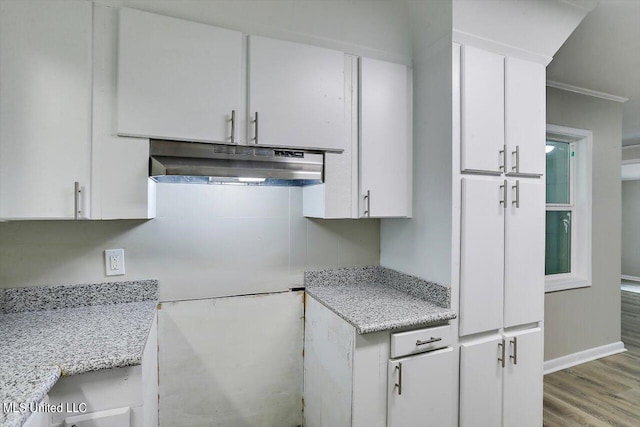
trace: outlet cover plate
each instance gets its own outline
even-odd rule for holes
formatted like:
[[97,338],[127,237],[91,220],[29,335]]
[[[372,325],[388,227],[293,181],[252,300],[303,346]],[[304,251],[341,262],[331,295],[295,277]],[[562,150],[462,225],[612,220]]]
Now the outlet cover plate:
[[105,270],[107,276],[121,275],[125,275],[125,264],[124,249],[106,249],[105,252]]

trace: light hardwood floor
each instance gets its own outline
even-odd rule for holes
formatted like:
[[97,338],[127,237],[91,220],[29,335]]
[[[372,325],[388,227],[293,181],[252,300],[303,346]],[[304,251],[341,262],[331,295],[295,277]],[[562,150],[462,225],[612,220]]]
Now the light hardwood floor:
[[626,345],[628,352],[600,359],[544,376],[544,427],[592,426],[597,427],[609,427],[613,426],[636,427],[640,426],[640,347]]

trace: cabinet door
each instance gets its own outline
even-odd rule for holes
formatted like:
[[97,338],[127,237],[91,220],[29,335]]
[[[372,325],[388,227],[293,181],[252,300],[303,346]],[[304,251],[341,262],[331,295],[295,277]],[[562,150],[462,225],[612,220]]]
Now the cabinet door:
[[[236,110],[236,121],[239,120],[242,71],[242,33],[164,16],[128,9],[120,9],[118,63],[118,135],[156,137],[181,140],[231,142],[232,110]],[[240,129],[236,123],[235,130]]]
[[502,180],[477,178],[462,178],[461,231],[460,310],[460,335],[465,335],[502,328],[504,261],[504,201],[505,193]]
[[461,119],[462,130],[461,135],[462,144],[461,151],[461,170],[466,171],[484,171],[498,173],[503,170],[504,158],[502,151],[504,147],[504,57],[499,55],[469,46],[464,46],[462,57]]
[[6,2],[2,1],[0,18],[0,218],[15,219],[74,219],[75,182],[79,182],[81,187],[80,208],[82,217],[88,216],[91,154],[91,72],[92,8],[91,2],[63,1],[32,1]]
[[502,384],[503,370],[501,361],[503,340],[499,336],[461,345],[460,372],[460,427],[497,427],[502,425]]
[[254,36],[249,39],[249,108],[251,123],[249,132],[250,138],[249,143],[256,143],[265,145],[310,148],[343,149],[345,144],[344,123],[344,78],[345,58],[342,52],[301,44]]
[[408,71],[407,66],[365,58],[361,58],[360,65],[360,189],[362,194],[369,194],[369,200],[363,199],[361,212],[364,216],[377,217],[406,217],[411,215],[410,207],[412,171],[411,156],[411,142],[409,136],[409,109],[410,100]]
[[507,58],[505,68],[505,94],[506,98],[505,121],[505,127],[508,159],[507,172],[542,175],[545,171],[546,93],[546,80],[545,67],[540,64],[514,58]]
[[503,405],[504,409],[503,422],[504,427],[516,426],[521,427],[538,427],[542,425],[543,391],[543,336],[540,327],[513,334],[505,334],[508,357],[504,374]]
[[455,418],[455,385],[452,381],[455,377],[455,354],[452,348],[447,348],[416,356],[400,359],[390,360],[388,367],[388,396],[387,427],[413,427],[417,426],[434,427],[454,426]]
[[508,327],[541,321],[544,315],[544,296],[545,216],[545,188],[544,183],[538,180],[519,179],[507,181],[510,195],[506,215],[505,250],[504,326]]

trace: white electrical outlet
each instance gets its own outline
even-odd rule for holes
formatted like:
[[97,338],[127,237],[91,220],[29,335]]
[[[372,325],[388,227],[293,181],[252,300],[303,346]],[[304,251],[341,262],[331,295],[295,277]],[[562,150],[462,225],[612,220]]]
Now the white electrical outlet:
[[120,275],[125,275],[125,268],[124,249],[106,249],[105,252],[105,267],[107,276]]

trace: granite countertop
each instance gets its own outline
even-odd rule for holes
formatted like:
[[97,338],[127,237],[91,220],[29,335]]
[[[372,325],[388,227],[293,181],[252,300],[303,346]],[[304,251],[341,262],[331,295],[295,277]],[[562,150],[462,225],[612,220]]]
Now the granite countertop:
[[407,327],[443,323],[456,317],[456,313],[450,309],[450,292],[449,288],[392,270],[382,267],[359,267],[305,272],[305,290],[310,295],[356,328],[358,334],[363,334]]
[[[146,340],[156,312],[158,283],[154,279],[149,281],[121,282],[90,285],[57,286],[0,290],[0,402],[39,403],[55,384],[59,377],[79,374],[98,370],[136,365],[140,364]],[[30,414],[26,413],[0,411],[0,426],[21,426]]]

